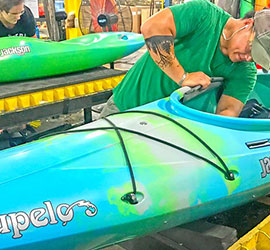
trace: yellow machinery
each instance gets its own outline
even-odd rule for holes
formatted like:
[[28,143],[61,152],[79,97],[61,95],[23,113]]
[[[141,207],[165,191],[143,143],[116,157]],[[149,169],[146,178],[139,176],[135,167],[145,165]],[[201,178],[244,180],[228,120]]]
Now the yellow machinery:
[[34,91],[29,91],[29,93],[17,95],[0,99],[0,113],[13,111],[38,106],[44,104],[58,101],[62,101],[67,98],[74,98],[82,96],[94,94],[98,92],[109,90],[113,88],[121,81],[125,74],[117,76],[110,77],[103,79],[95,80],[84,82],[77,84],[73,84],[65,86],[42,90]]
[[240,239],[232,246],[227,250],[269,250],[270,248],[270,216],[269,216],[265,219],[258,225],[244,236]]
[[270,6],[270,0],[256,0],[255,3],[255,11],[258,11],[263,9],[264,8],[269,8]]
[[65,9],[67,13],[68,14],[72,12],[75,12],[75,19],[74,24],[75,22],[75,27],[73,28],[69,28],[67,27],[66,31],[66,35],[67,39],[71,39],[80,36],[82,36],[82,34],[79,27],[78,26],[78,17],[79,9],[81,4],[81,0],[65,0]]
[[106,102],[112,93],[112,89],[122,80],[126,72],[125,71],[110,69],[103,67],[99,67],[91,70],[67,75],[63,75],[55,77],[3,84],[1,84],[0,103],[0,129],[8,128],[13,126],[56,115],[72,113],[83,109],[85,112],[85,122],[89,122],[92,120],[91,113],[91,107]]

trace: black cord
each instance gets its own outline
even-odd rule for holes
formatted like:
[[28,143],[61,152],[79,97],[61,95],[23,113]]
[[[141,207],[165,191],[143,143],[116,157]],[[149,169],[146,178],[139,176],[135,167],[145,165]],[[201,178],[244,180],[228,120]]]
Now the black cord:
[[132,185],[133,189],[133,193],[136,194],[137,190],[136,185],[134,174],[130,160],[124,142],[123,138],[119,130],[112,121],[111,122],[108,118],[104,117],[103,119],[107,121],[113,128],[117,134],[119,138],[121,145],[121,146],[123,150],[127,165],[128,165],[129,170],[131,178]]
[[131,130],[129,129],[118,127],[101,127],[97,128],[83,129],[77,130],[73,130],[58,132],[52,134],[47,136],[41,137],[42,138],[58,135],[65,134],[78,133],[95,131],[100,130],[114,130],[116,129],[134,134],[136,134],[147,138],[161,143],[167,145],[176,149],[184,152],[202,160],[210,164],[215,167],[215,168],[221,172],[229,179],[229,176],[227,176],[227,172],[214,162],[202,156],[192,152],[179,146],[175,145],[171,143],[155,137],[150,136],[140,132]]
[[217,158],[223,167],[223,169],[215,163],[202,156],[199,155],[183,148],[160,139],[135,131],[118,127],[117,127],[107,118],[103,118],[114,127],[106,127],[87,129],[75,130],[71,131],[57,132],[49,135],[44,137],[62,134],[69,133],[89,132],[96,130],[107,130],[113,129],[116,131],[121,143],[126,159],[130,171],[132,182],[134,193],[136,192],[136,185],[134,175],[130,161],[124,143],[123,139],[119,131],[120,130],[140,135],[159,142],[177,149],[207,162],[212,165],[224,174],[228,180],[234,180],[234,175],[229,169],[221,157],[204,141],[200,137],[183,125],[171,118],[167,116],[154,112],[150,111],[136,110],[127,111],[111,114],[110,116],[128,113],[138,113],[149,114],[160,117],[169,121],[175,124],[190,134],[202,144],[210,153]]
[[224,168],[226,172],[226,177],[230,180],[234,180],[234,176],[232,172],[229,169],[221,157],[204,141],[197,135],[186,127],[173,119],[167,116],[154,112],[150,111],[136,110],[130,110],[132,111],[127,111],[116,113],[109,115],[112,116],[118,114],[133,113],[137,113],[150,114],[163,118],[172,122],[183,129],[190,134],[195,138],[211,153],[218,159]]

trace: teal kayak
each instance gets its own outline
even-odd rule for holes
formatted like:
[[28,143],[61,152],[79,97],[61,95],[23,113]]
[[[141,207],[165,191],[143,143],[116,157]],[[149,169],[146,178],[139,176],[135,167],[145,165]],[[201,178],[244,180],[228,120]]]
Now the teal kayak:
[[[0,151],[0,195],[1,199],[0,214],[0,250],[22,249],[37,250],[98,249],[121,241],[163,230],[221,212],[248,202],[266,194],[270,191],[269,149],[270,145],[270,119],[265,119],[224,117],[213,114],[218,100],[219,87],[217,79],[206,92],[181,89],[174,92],[171,96],[125,112],[112,115],[108,117],[59,134],[52,135],[20,146]],[[270,108],[269,89],[270,75],[259,73],[257,85],[250,98],[255,98],[266,107]]]
[[141,48],[144,44],[143,36],[139,34],[124,32],[110,32],[104,33],[91,34],[61,42],[44,41],[39,39],[23,37],[5,37],[0,39],[0,61],[1,75],[0,82],[5,82],[27,80],[37,78],[47,77],[75,72],[85,70],[106,64],[114,61],[130,54]]

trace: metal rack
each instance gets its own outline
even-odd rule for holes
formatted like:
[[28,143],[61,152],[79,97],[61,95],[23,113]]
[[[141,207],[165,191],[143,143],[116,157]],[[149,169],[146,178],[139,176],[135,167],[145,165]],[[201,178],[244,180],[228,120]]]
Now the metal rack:
[[82,109],[84,110],[84,117],[85,123],[90,122],[92,118],[90,110],[92,106],[106,102],[112,93],[112,88],[116,86],[122,79],[127,71],[110,69],[103,67],[99,67],[90,70],[62,76],[58,76],[51,78],[45,78],[38,80],[1,84],[0,87],[0,128],[7,128],[12,126],[21,124],[55,115],[66,114],[78,111]]

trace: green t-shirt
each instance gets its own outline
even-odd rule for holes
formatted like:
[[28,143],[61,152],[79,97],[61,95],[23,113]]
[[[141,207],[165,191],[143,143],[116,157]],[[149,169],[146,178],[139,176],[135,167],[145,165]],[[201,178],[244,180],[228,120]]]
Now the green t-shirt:
[[[188,73],[201,71],[211,77],[216,76],[222,76],[225,80],[225,84],[223,94],[231,96],[245,103],[256,82],[256,68],[254,63],[246,62],[240,62],[234,63],[230,61],[229,57],[223,55],[220,49],[220,37],[223,29],[230,15],[218,7],[206,0],[194,0],[183,4],[170,7],[174,17],[176,27],[175,50],[175,54],[179,62]],[[168,96],[175,90],[179,88],[179,85],[166,75],[155,63],[147,51],[128,72],[123,80],[113,91],[115,102],[120,111],[122,111],[154,101]]]

